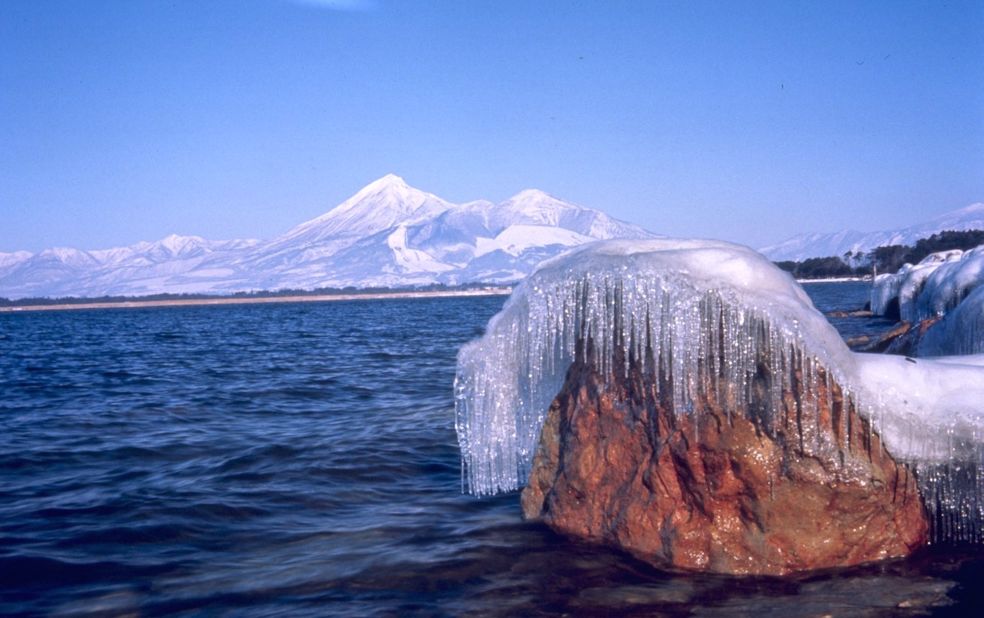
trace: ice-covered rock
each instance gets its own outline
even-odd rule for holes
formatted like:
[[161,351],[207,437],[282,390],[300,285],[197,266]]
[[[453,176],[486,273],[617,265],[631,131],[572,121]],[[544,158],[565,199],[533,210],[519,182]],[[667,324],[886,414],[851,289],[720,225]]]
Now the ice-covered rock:
[[919,309],[918,300],[926,283],[942,265],[959,261],[965,252],[958,250],[950,250],[930,254],[916,265],[905,264],[894,274],[883,274],[876,277],[871,292],[871,309],[875,314],[897,318],[910,322],[915,322],[932,316],[923,314]]
[[898,299],[901,286],[912,267],[910,264],[905,264],[896,273],[876,275],[870,294],[870,307],[873,314],[894,318],[899,318],[899,303]]
[[984,246],[980,246],[941,263],[927,278],[917,298],[913,318],[917,320],[937,316],[943,316],[960,304],[972,291],[984,282]]
[[984,353],[984,286],[978,286],[951,311],[930,328],[926,332],[917,345],[915,353],[919,356],[933,356],[975,354]]
[[[803,355],[804,371],[811,372],[817,360],[830,369],[835,379],[850,390],[854,359],[836,332],[791,277],[751,249],[720,241],[667,240],[609,241],[584,246],[545,263],[518,287],[501,312],[491,321],[484,337],[465,346],[459,354],[456,386],[458,430],[469,488],[478,495],[517,489],[525,482],[546,410],[560,388],[580,342],[591,339],[591,360],[605,373],[610,372],[615,351],[640,360],[646,372],[664,372],[671,376],[670,396],[678,413],[687,411],[712,366],[721,369],[715,383],[732,391],[738,406],[747,403],[755,370],[754,347],[768,347],[772,357],[791,362],[790,354]],[[719,346],[710,346],[708,337],[719,330],[726,334]],[[771,397],[780,398],[784,382],[777,379]]]
[[984,351],[984,293],[978,292],[984,285],[984,245],[965,252],[956,250],[932,254],[916,265],[906,265],[895,274],[879,276],[874,283],[871,293],[871,307],[873,312],[882,315],[892,315],[894,306],[898,307],[899,318],[904,321],[929,326],[929,320],[933,321],[931,327],[919,329],[925,333],[914,349],[919,356],[976,353]]
[[[560,391],[591,401],[637,427],[652,445],[649,472],[638,468],[650,491],[659,492],[657,457],[669,434],[684,440],[682,454],[728,427],[753,427],[752,435],[767,437],[777,447],[747,444],[723,459],[739,478],[740,458],[752,452],[771,453],[785,464],[767,469],[777,476],[747,492],[762,500],[789,478],[800,465],[813,470],[819,486],[840,484],[847,490],[867,483],[872,497],[888,481],[892,498],[871,498],[883,511],[916,474],[939,540],[982,540],[979,468],[982,462],[980,409],[984,409],[984,367],[943,361],[879,360],[852,353],[794,280],[751,249],[723,242],[668,240],[602,242],[578,248],[546,263],[520,285],[482,337],[461,349],[456,382],[456,412],[465,486],[476,495],[517,489],[527,482],[548,410]],[[606,430],[594,437],[604,446],[582,464],[600,466],[622,459],[621,441],[606,442],[615,432]],[[662,534],[675,534],[682,529],[661,524],[682,517],[685,509],[651,516]],[[699,492],[689,491],[691,513],[709,514]],[[886,447],[890,463],[876,470],[863,463],[882,458],[880,443]],[[723,516],[714,525],[760,525],[754,517],[732,521]],[[572,366],[591,379],[565,386]],[[592,500],[574,484],[563,499]],[[865,555],[896,555],[885,546]],[[565,434],[559,437],[560,448],[575,443]],[[895,540],[918,537],[910,528]],[[863,456],[857,454],[855,435],[861,436]],[[791,563],[768,573],[802,567]],[[835,493],[828,500],[846,500]]]
[[984,355],[952,356],[932,359],[870,354],[857,354],[858,378],[864,385],[865,406],[889,449],[896,457],[914,464],[922,494],[932,522],[934,540],[984,543],[984,400]]
[[874,417],[877,430],[884,435],[891,452],[904,460],[920,463],[947,463],[953,461],[973,461],[984,438],[984,357],[955,356],[938,359],[919,358],[915,359],[903,356],[859,353],[855,355],[858,378],[864,385],[865,406]]

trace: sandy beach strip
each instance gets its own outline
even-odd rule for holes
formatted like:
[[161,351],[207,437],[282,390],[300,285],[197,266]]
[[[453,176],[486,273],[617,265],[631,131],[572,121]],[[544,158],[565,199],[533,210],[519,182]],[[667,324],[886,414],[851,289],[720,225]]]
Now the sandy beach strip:
[[49,311],[167,307],[279,303],[403,299],[411,299],[508,295],[513,291],[510,287],[491,287],[478,289],[458,290],[400,291],[383,292],[285,296],[241,297],[234,296],[186,299],[146,300],[135,299],[123,301],[89,302],[36,305],[8,306],[0,306],[0,313],[6,313],[32,311]]

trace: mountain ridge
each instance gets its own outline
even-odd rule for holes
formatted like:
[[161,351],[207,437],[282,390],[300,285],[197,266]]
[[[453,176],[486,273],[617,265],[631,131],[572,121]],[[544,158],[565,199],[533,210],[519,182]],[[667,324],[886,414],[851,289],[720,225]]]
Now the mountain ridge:
[[811,233],[799,234],[779,243],[761,248],[757,250],[775,261],[791,260],[800,261],[811,258],[830,257],[840,257],[848,253],[866,253],[879,246],[894,245],[913,245],[918,240],[946,230],[963,231],[974,229],[984,229],[984,202],[977,202],[967,206],[940,214],[929,220],[898,229],[869,232],[862,232],[855,230],[844,230],[826,233]]
[[168,235],[160,240],[98,250],[55,248],[32,254],[28,252],[0,253],[0,297],[15,299],[30,297],[65,297],[136,296],[169,293],[220,294],[332,287],[403,287],[436,284],[512,283],[529,274],[538,262],[579,244],[610,238],[648,238],[657,236],[643,228],[611,217],[602,212],[569,203],[537,189],[527,189],[496,205],[484,199],[455,204],[413,187],[393,173],[373,181],[336,206],[270,240],[208,240],[199,236]]

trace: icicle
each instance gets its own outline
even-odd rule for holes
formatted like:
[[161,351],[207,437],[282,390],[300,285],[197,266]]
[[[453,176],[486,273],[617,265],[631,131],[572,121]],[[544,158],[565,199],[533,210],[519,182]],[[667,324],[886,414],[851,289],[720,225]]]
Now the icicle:
[[[795,283],[752,251],[724,243],[658,241],[644,244],[608,243],[594,245],[595,251],[577,251],[565,260],[549,262],[519,287],[503,311],[491,321],[485,337],[461,349],[456,385],[457,428],[463,456],[465,483],[472,493],[487,494],[514,489],[525,483],[544,416],[580,346],[603,375],[611,375],[615,368],[627,373],[630,359],[642,359],[641,367],[652,376],[666,375],[671,385],[670,400],[677,414],[690,414],[707,384],[720,401],[723,388],[736,409],[744,409],[751,399],[759,357],[771,358],[776,375],[790,374],[784,351],[812,345],[797,326],[800,318],[827,326]],[[828,341],[839,341],[836,335],[814,329],[812,348],[836,350]],[[789,384],[772,379],[769,406],[776,411]],[[734,279],[757,279],[750,285],[735,284]],[[620,368],[613,363],[617,356],[624,360]]]

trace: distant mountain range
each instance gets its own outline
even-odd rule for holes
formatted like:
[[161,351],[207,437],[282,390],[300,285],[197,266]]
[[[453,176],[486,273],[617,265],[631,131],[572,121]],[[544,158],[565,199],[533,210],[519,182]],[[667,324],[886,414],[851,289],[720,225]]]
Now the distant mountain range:
[[48,249],[35,254],[27,252],[0,253],[0,298],[128,296],[164,293],[203,293],[226,294],[245,291],[355,287],[400,287],[441,283],[451,285],[478,282],[497,284],[514,282],[529,274],[537,263],[573,246],[599,239],[656,237],[652,233],[597,211],[567,203],[538,190],[526,190],[499,204],[483,201],[454,204],[412,187],[398,176],[388,175],[368,185],[340,205],[270,241],[245,240],[211,241],[200,237],[172,235],[156,242],[142,242],[125,247],[93,251],[65,248]]
[[758,249],[773,261],[791,260],[800,261],[815,257],[842,256],[848,252],[859,252],[865,253],[879,246],[894,245],[914,245],[917,240],[945,230],[960,231],[976,229],[984,230],[984,203],[976,203],[969,206],[943,214],[928,221],[893,231],[863,232],[851,230],[829,233],[818,233],[797,235],[781,243]]

